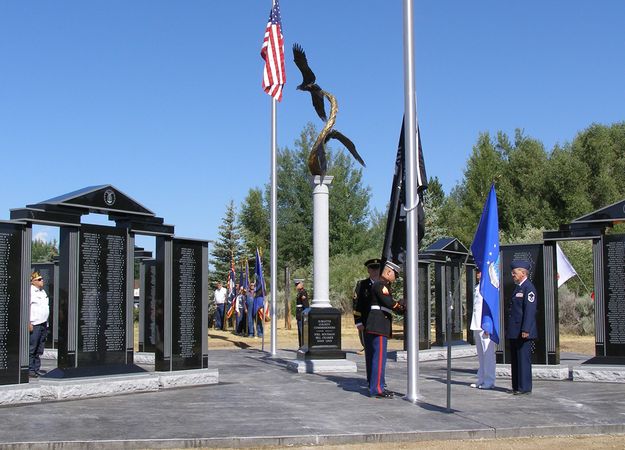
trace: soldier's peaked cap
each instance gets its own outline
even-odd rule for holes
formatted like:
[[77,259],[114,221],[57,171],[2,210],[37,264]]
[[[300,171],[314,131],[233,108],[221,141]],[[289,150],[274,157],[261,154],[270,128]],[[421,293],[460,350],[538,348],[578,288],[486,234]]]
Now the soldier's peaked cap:
[[386,261],[385,263],[385,267],[391,268],[393,270],[398,274],[399,274],[401,270],[400,266],[391,261]]
[[365,267],[374,269],[379,268],[381,264],[381,260],[378,258],[374,258],[366,261],[364,264]]
[[518,261],[513,261],[511,264],[511,269],[524,268],[522,269],[530,270],[530,264],[528,261],[522,260],[516,260]]

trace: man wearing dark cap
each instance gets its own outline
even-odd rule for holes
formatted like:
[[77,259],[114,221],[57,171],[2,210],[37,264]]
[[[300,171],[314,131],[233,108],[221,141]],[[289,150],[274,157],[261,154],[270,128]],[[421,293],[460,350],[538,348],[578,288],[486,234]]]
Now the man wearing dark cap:
[[367,343],[364,338],[364,331],[371,304],[371,288],[374,282],[378,280],[381,262],[380,259],[375,258],[367,260],[364,264],[367,269],[369,278],[358,281],[354,290],[353,303],[353,312],[355,325],[358,330],[360,341],[362,345],[365,356],[367,382],[370,382],[371,364],[371,349],[367,349]]
[[390,290],[390,286],[398,276],[399,266],[387,260],[380,275],[380,279],[374,283],[371,289],[371,305],[365,328],[365,340],[371,351],[371,372],[369,386],[370,397],[381,398],[393,398],[393,393],[384,389],[385,383],[385,370],[387,354],[387,342],[392,333],[392,311],[403,313],[403,305],[393,300]]
[[308,295],[305,289],[304,290],[303,280],[299,279],[294,279],[297,292],[296,299],[296,316],[298,331],[298,335],[299,347],[301,348],[303,344],[303,311],[309,307],[309,302]]
[[516,286],[513,292],[508,311],[508,328],[506,333],[510,343],[512,390],[515,395],[529,394],[532,390],[532,370],[531,366],[532,348],[532,340],[537,338],[536,312],[537,308],[537,292],[532,282],[528,279],[530,264],[526,261],[514,261],[511,265],[513,280]]

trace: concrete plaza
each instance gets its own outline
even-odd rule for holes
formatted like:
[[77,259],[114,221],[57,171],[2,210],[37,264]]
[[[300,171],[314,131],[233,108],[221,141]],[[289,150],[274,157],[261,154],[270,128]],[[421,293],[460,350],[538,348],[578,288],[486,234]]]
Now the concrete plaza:
[[[117,448],[247,447],[417,441],[422,440],[613,433],[625,433],[625,384],[535,380],[533,394],[526,396],[514,396],[509,393],[510,379],[497,379],[497,389],[486,391],[471,388],[477,368],[476,357],[455,358],[452,363],[451,413],[446,410],[446,360],[419,362],[419,401],[415,404],[402,399],[407,383],[407,367],[405,362],[389,361],[387,367],[388,388],[398,393],[393,400],[368,398],[364,372],[364,357],[348,351],[348,358],[358,363],[358,372],[343,374],[299,374],[286,369],[287,362],[295,358],[295,351],[282,349],[275,358],[258,350],[214,350],[209,352],[209,368],[219,370],[219,384],[69,401],[47,402],[0,407],[0,447],[21,448]],[[562,365],[576,366],[584,356],[564,353],[561,359]]]

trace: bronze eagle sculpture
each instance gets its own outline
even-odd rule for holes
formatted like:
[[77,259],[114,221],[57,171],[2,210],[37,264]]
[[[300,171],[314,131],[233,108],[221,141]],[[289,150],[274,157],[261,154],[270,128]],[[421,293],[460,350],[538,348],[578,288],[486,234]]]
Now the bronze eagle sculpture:
[[[293,51],[294,61],[302,74],[303,78],[302,83],[296,88],[299,90],[310,92],[314,109],[320,118],[326,123],[316,140],[310,153],[307,161],[309,170],[312,175],[317,175],[324,176],[327,171],[327,162],[325,150],[325,144],[331,139],[335,139],[342,143],[357,161],[364,167],[366,167],[365,163],[357,151],[353,142],[348,138],[337,130],[332,129],[335,123],[338,110],[338,105],[334,96],[320,87],[316,82],[316,77],[313,71],[309,67],[305,53],[302,47],[297,43],[293,45]],[[328,99],[331,107],[329,120],[326,117],[324,102],[324,98]]]

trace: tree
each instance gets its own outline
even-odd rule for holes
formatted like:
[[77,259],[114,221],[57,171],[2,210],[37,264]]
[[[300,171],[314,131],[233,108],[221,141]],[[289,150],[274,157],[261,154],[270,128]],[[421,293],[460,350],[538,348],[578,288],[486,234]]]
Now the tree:
[[242,253],[240,245],[240,237],[238,225],[236,219],[236,209],[232,200],[227,207],[226,211],[218,230],[218,239],[216,240],[211,252],[211,264],[215,269],[209,274],[209,282],[214,283],[218,281],[225,281],[231,265],[231,259],[234,258],[236,264],[241,259]]
[[58,256],[58,247],[56,239],[51,242],[46,242],[40,239],[36,239],[32,242],[31,253],[31,258],[32,262],[52,262],[54,257]]
[[614,124],[610,127],[594,124],[577,136],[571,146],[571,151],[575,158],[585,166],[589,179],[587,189],[593,209],[598,209],[622,199],[625,195],[625,123]]
[[370,188],[362,186],[362,170],[355,168],[351,158],[342,153],[331,152],[330,157],[329,174],[334,176],[330,189],[329,204],[329,213],[330,255],[361,253],[368,245],[367,236]]
[[243,242],[244,253],[248,258],[253,258],[257,248],[262,250],[268,248],[270,239],[269,212],[269,201],[264,201],[262,191],[257,188],[251,188],[241,207],[239,215],[239,225]]
[[443,190],[442,185],[437,177],[429,178],[428,184],[428,188],[425,192],[424,206],[426,218],[425,234],[421,243],[421,249],[424,249],[433,243],[442,238],[449,235],[446,225],[442,220],[444,201],[445,203],[445,194]]

